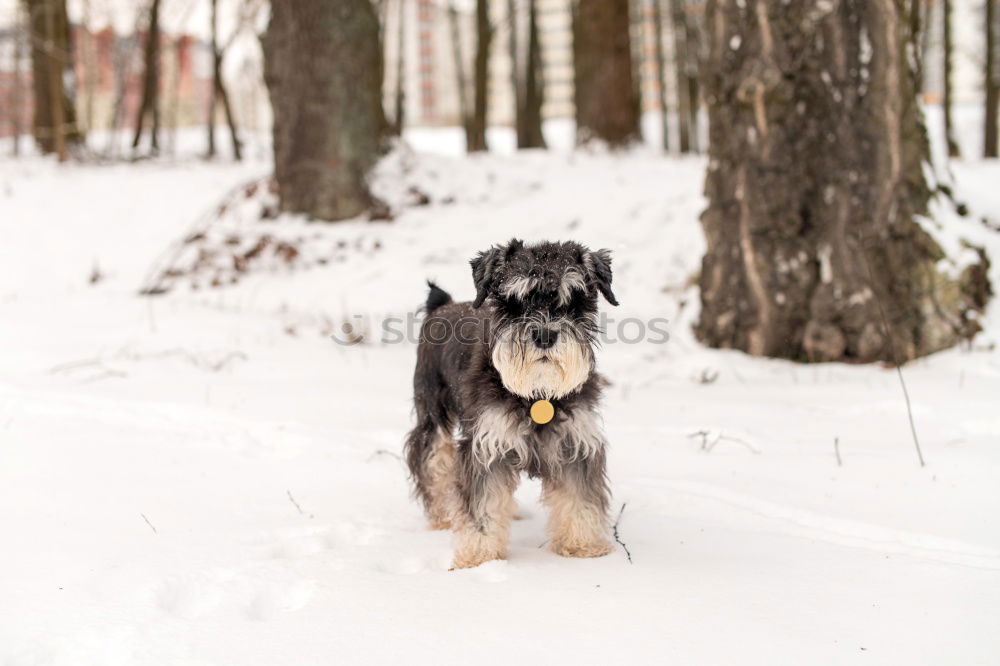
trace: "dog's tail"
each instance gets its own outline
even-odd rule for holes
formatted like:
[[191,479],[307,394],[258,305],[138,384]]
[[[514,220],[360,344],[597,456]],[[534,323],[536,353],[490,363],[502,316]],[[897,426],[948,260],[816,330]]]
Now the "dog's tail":
[[428,280],[429,291],[424,310],[428,315],[437,309],[453,301],[452,296],[432,282]]

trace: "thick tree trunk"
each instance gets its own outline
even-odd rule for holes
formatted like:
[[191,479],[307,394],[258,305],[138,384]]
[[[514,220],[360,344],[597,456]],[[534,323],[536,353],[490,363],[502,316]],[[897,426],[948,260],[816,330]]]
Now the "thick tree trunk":
[[386,124],[381,105],[382,67],[377,16],[370,0],[298,0],[272,3],[270,21],[262,42],[265,58],[265,75],[274,115],[273,136],[276,177],[282,209],[322,220],[337,220],[358,216],[373,202],[366,183],[367,174],[376,161]]
[[691,112],[690,87],[688,81],[687,18],[684,11],[683,0],[671,0],[672,18],[674,33],[674,63],[676,79],[679,146],[680,153],[690,153],[690,120]]
[[656,53],[657,86],[659,93],[659,102],[661,113],[661,123],[662,145],[664,151],[669,151],[669,111],[667,101],[665,43],[663,33],[663,18],[660,4],[662,0],[652,0],[654,31],[654,42]]
[[138,148],[142,137],[145,119],[148,114],[151,118],[150,139],[152,153],[157,153],[159,149],[160,114],[159,105],[159,46],[160,32],[159,28],[160,8],[160,0],[153,0],[150,6],[149,21],[144,50],[144,66],[143,89],[141,103],[137,114],[134,138],[132,144],[133,149]]
[[927,214],[931,194],[923,173],[929,155],[908,54],[907,20],[899,15],[897,0],[842,0],[824,5],[773,0],[748,0],[744,9],[731,2],[709,0],[707,30],[710,53],[704,80],[710,117],[710,158],[706,184],[709,206],[701,218],[708,246],[700,278],[702,309],[695,333],[710,346],[740,349],[753,354],[813,361],[905,361],[955,344],[976,332],[975,313],[983,308],[989,294],[984,253],[956,279],[938,270],[949,259],[915,218]]
[[472,152],[487,151],[488,147],[486,138],[488,93],[489,54],[490,44],[493,34],[493,28],[490,22],[488,0],[477,0],[476,9],[476,26],[477,44],[474,63],[474,88],[473,111],[470,126],[468,151]]
[[77,124],[77,115],[71,89],[66,87],[66,81],[70,79],[73,69],[71,40],[65,0],[26,0],[29,16],[34,102],[33,131],[39,150],[44,153],[57,153],[61,159],[66,159],[68,147],[81,143],[84,137]]
[[573,22],[574,98],[576,108],[577,142],[581,144],[597,138],[613,148],[626,145],[640,138],[639,117],[639,102],[633,82],[629,0],[579,0],[574,6]]
[[997,48],[998,21],[1000,17],[998,7],[1000,0],[986,0],[985,15],[986,47],[984,87],[985,93],[984,158],[996,158],[998,154],[998,114],[1000,110],[1000,60]]
[[542,127],[543,121],[542,110],[544,102],[544,74],[542,66],[540,37],[538,22],[537,0],[529,0],[529,23],[528,46],[525,66],[524,87],[523,133],[518,138],[518,148],[546,148]]
[[948,153],[949,157],[960,157],[960,151],[954,136],[952,116],[953,78],[953,57],[952,22],[952,5],[951,0],[943,0],[942,5],[943,18],[942,22],[943,38],[943,108],[944,130]]

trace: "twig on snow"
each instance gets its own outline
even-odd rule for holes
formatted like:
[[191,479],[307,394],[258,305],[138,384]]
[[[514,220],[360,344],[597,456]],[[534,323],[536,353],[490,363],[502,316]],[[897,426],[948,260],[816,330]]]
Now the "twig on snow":
[[158,534],[158,532],[155,527],[150,521],[144,513],[140,513],[141,516],[146,523],[154,533],[154,534]]
[[838,467],[842,467],[842,460],[839,449],[839,438],[835,436],[834,443],[834,448],[836,456]]
[[289,499],[301,515],[308,515],[309,518],[313,518],[315,516],[312,514],[306,514],[290,492],[290,490],[286,490],[286,493]]
[[628,562],[632,565],[632,560],[630,552],[626,544],[621,539],[619,533],[619,523],[621,519],[627,503],[623,502],[621,508],[613,526],[613,535],[615,540],[623,549],[626,554]]
[[381,455],[387,455],[392,457],[401,462],[403,458],[398,454],[392,451],[385,449],[378,449],[365,461],[370,462],[375,458]]

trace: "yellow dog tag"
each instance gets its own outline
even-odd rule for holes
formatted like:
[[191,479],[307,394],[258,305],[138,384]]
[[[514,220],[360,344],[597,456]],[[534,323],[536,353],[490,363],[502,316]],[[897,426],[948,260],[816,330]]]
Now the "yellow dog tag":
[[554,407],[548,400],[542,399],[534,402],[530,409],[530,415],[533,421],[538,424],[545,424],[551,421],[554,416]]

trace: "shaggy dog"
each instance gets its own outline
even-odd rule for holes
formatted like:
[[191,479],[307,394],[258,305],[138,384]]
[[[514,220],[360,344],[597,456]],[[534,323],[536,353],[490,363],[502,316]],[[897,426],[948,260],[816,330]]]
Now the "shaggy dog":
[[466,568],[506,556],[510,523],[516,510],[513,495],[521,473],[542,479],[543,501],[549,510],[549,546],[562,556],[595,557],[611,552],[607,516],[609,493],[605,472],[605,440],[597,410],[603,378],[593,370],[599,292],[613,305],[618,304],[611,288],[610,251],[593,251],[575,242],[526,244],[518,239],[478,254],[471,262],[476,295],[474,302],[454,303],[448,294],[431,283],[419,342],[414,380],[414,398],[417,421],[404,446],[414,488],[433,529],[453,528],[458,538],[452,568]]

